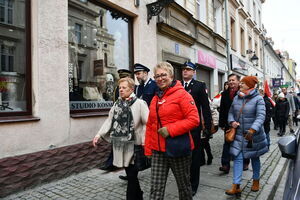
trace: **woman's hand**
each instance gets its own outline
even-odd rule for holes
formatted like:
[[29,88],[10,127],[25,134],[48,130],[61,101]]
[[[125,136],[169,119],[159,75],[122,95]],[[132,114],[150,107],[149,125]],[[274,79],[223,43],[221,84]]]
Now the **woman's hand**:
[[238,128],[236,127],[240,126],[240,123],[235,121],[231,123],[231,126],[234,128]]
[[101,142],[101,140],[99,136],[95,136],[92,142],[94,147],[96,147],[99,140],[99,138]]
[[158,131],[159,135],[160,133],[162,137],[167,138],[169,135],[169,133],[166,127],[163,127],[159,129]]

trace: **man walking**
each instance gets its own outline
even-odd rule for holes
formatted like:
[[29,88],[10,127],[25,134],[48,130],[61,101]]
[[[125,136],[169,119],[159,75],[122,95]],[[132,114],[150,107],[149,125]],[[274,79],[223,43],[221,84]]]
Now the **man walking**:
[[293,96],[287,92],[287,88],[285,87],[283,87],[282,90],[283,94],[284,94],[286,99],[287,99],[289,104],[290,110],[288,118],[288,125],[291,133],[294,133],[293,126],[293,114],[294,114],[296,110],[295,103]]
[[[238,75],[234,74],[230,74],[228,77],[228,81],[229,87],[228,89],[222,92],[221,97],[220,109],[219,120],[219,126],[223,131],[224,129],[224,135],[229,128],[228,121],[228,113],[234,98],[236,95],[239,89],[239,84],[240,78]],[[225,173],[229,173],[230,169],[230,143],[226,142],[225,138],[224,140],[223,149],[221,161],[222,166],[218,169],[224,172]]]
[[[195,147],[192,153],[192,158],[190,179],[192,187],[192,191],[193,197],[196,193],[198,188],[199,182],[200,172],[201,158],[203,163],[205,161],[203,145],[200,145],[201,140],[201,129],[207,138],[207,143],[210,136],[211,124],[212,118],[208,98],[206,91],[206,87],[205,83],[198,81],[192,78],[195,74],[196,69],[196,65],[190,62],[186,62],[182,68],[182,78],[183,76],[182,84],[187,92],[191,94],[194,100],[199,113],[200,121],[199,126],[191,131]],[[207,162],[211,164],[212,156],[209,147],[208,154],[208,158]],[[205,128],[203,131],[202,123],[200,123],[204,120]],[[203,116],[203,118],[200,117]]]
[[139,99],[140,98],[147,102],[148,108],[149,106],[153,97],[154,97],[155,93],[157,90],[157,86],[155,81],[148,77],[148,73],[150,70],[149,68],[141,64],[137,63],[134,66],[134,72],[135,76],[139,83],[139,84],[140,85],[136,86],[135,93]]

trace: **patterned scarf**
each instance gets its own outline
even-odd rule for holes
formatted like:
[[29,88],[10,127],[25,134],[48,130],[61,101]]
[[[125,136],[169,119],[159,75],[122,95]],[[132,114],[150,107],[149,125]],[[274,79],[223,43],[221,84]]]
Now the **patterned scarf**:
[[120,98],[116,101],[112,120],[112,125],[110,131],[110,135],[113,145],[118,149],[127,149],[123,147],[129,146],[127,145],[129,144],[134,144],[134,124],[132,112],[130,107],[137,99],[137,97],[133,94],[132,94],[129,99],[123,100]]

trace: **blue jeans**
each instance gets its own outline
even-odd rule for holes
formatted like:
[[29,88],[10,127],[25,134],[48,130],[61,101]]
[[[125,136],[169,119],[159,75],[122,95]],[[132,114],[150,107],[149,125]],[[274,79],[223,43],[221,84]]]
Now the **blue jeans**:
[[[243,153],[241,152],[234,158],[233,175],[233,184],[241,184],[243,169]],[[253,180],[259,180],[260,174],[260,161],[259,157],[255,158],[251,158],[251,162],[253,170]]]
[[267,145],[269,149],[270,146],[270,134],[268,133],[266,133]]

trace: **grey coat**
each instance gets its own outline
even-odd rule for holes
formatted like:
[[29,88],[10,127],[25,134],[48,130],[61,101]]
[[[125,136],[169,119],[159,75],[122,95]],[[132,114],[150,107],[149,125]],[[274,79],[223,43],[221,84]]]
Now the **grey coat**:
[[[238,155],[242,150],[243,158],[254,158],[258,157],[262,155],[268,151],[266,136],[263,126],[266,112],[265,107],[265,103],[263,99],[259,94],[257,90],[253,90],[247,95],[243,97],[239,96],[240,92],[235,97],[229,111],[228,118],[229,123],[236,121],[240,122],[240,126],[237,129],[235,140],[231,143],[230,152],[234,157]],[[243,133],[244,133],[251,128],[257,131],[253,135],[253,143],[252,148],[247,148],[248,141],[244,137]],[[239,113],[242,106],[246,101],[246,103],[240,116],[238,120]]]

